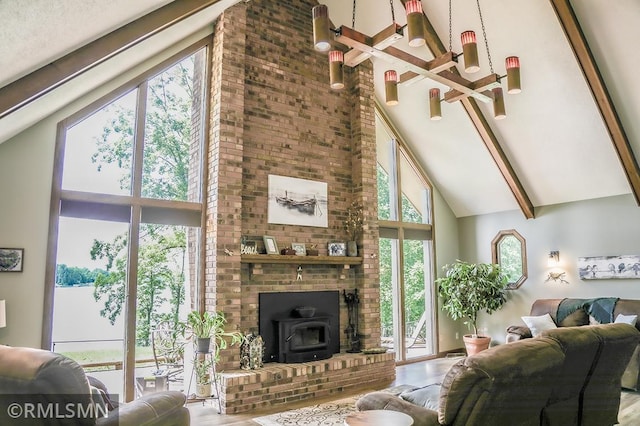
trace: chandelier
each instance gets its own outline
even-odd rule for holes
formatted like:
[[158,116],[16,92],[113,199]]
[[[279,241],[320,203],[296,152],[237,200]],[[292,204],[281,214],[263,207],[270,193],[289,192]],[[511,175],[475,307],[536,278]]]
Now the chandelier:
[[464,31],[461,35],[463,53],[453,53],[452,48],[452,1],[449,0],[449,50],[429,62],[392,46],[396,41],[404,37],[405,28],[409,47],[425,46],[425,18],[420,0],[412,0],[404,1],[407,23],[405,27],[396,24],[393,0],[390,0],[392,24],[373,36],[366,35],[355,30],[356,0],[353,0],[352,27],[341,26],[337,28],[330,28],[327,5],[320,4],[312,8],[314,47],[319,52],[328,52],[330,67],[330,87],[335,90],[344,88],[343,66],[354,67],[373,56],[394,64],[400,63],[405,71],[400,75],[396,69],[389,69],[384,74],[386,105],[395,105],[399,103],[397,85],[419,78],[428,78],[450,88],[442,98],[438,87],[429,90],[430,119],[438,120],[442,117],[441,102],[451,103],[469,97],[488,103],[492,101],[496,120],[504,118],[506,113],[501,80],[507,78],[507,93],[512,94],[521,93],[520,75],[520,62],[518,56],[510,56],[505,59],[506,75],[500,76],[494,72],[479,0],[476,1],[490,72],[487,76],[471,81],[461,76],[456,69],[460,55],[464,58],[463,68],[468,75],[480,71],[476,35],[474,31]]

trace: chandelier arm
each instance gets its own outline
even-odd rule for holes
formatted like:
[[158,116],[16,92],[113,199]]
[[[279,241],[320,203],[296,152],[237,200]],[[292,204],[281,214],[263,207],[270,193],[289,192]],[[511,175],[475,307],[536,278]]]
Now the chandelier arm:
[[493,67],[487,38],[486,33],[486,31],[484,23],[480,6],[480,0],[476,0],[479,15],[485,46],[487,53],[488,60],[490,68],[490,73],[494,75],[494,71]]

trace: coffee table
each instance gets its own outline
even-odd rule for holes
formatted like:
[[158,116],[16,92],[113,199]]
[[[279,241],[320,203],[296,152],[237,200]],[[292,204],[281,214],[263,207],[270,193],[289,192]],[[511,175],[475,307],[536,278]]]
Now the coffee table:
[[391,410],[367,410],[354,413],[347,416],[344,422],[345,426],[410,426],[414,423],[412,417],[404,413]]

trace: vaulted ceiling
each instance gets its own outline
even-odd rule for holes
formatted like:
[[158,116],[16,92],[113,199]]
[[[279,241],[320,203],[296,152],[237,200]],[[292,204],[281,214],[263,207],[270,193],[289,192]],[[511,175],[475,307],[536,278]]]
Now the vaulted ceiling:
[[[505,96],[507,118],[495,121],[491,104],[470,100],[442,104],[442,121],[429,121],[428,89],[438,86],[444,94],[448,88],[427,78],[399,85],[399,105],[385,106],[383,72],[391,68],[403,74],[407,69],[404,62],[373,57],[377,98],[402,139],[409,145],[439,191],[458,217],[519,209],[527,217],[535,217],[535,207],[629,193],[640,200],[640,175],[636,159],[640,152],[640,81],[633,72],[640,67],[640,54],[634,51],[634,41],[640,39],[640,3],[635,0],[480,0],[494,72],[504,76],[504,57],[518,55],[522,66],[522,94]],[[52,3],[44,0],[2,0],[0,8],[0,143],[113,77],[210,24],[226,8],[241,0],[197,1],[111,0],[107,9],[99,0],[67,0]],[[410,48],[403,38],[392,46],[427,61],[444,52],[449,46],[449,5],[447,1],[422,0],[429,36],[426,47]],[[490,73],[475,0],[452,0],[452,51],[461,53],[460,32],[473,28],[479,38],[480,73],[466,76],[461,65],[456,66],[461,76],[471,81]],[[389,0],[356,0],[355,31],[373,36],[392,23]],[[353,2],[345,0],[319,0],[327,5],[333,25],[351,27]],[[104,61],[90,57],[91,47],[101,43],[109,48],[112,40],[129,40]],[[392,0],[397,24],[405,25],[404,0]],[[47,80],[71,69],[79,76],[53,85]],[[159,18],[145,25],[150,13]],[[153,32],[153,37],[145,36],[142,32]],[[164,20],[161,28],[151,28]]]

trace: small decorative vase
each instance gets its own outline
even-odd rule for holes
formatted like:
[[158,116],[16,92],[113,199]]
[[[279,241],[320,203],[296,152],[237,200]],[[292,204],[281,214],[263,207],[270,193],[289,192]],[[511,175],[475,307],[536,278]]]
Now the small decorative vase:
[[355,257],[358,256],[358,249],[356,241],[348,241],[347,244],[347,255],[351,257]]

